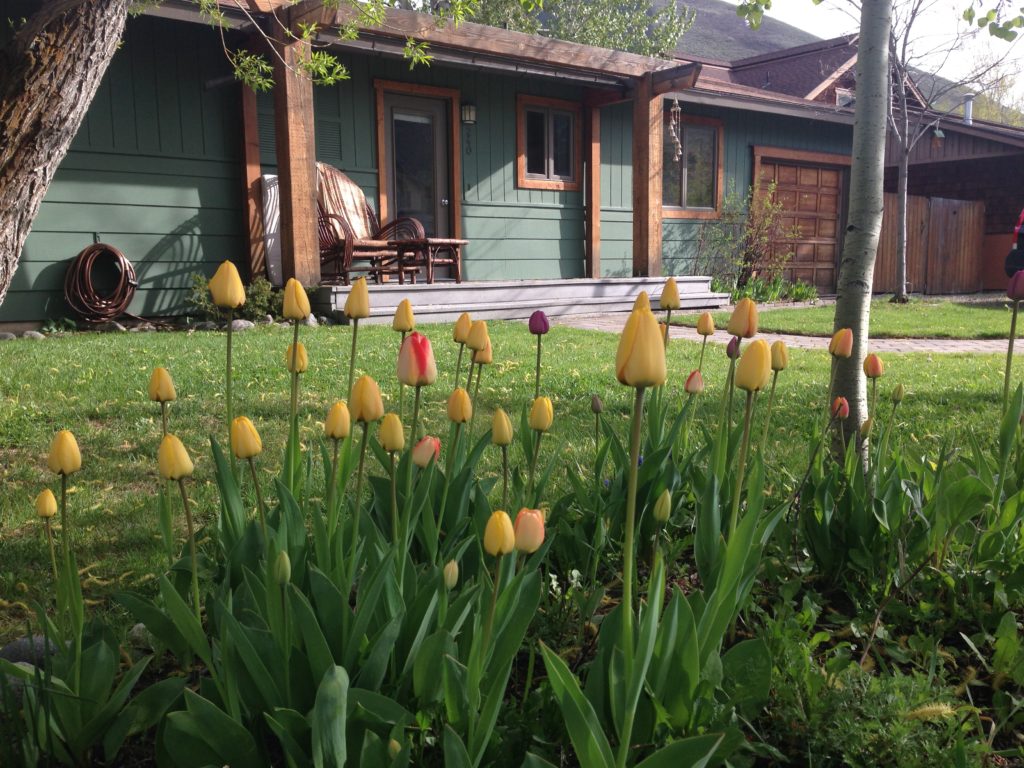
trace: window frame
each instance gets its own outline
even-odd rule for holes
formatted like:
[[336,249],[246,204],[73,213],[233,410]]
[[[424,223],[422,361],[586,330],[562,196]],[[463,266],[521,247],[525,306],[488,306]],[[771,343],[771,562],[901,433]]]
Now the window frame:
[[[579,191],[582,187],[582,105],[577,102],[559,99],[518,94],[516,104],[516,187],[522,189],[552,190],[559,191]],[[531,110],[545,113],[545,122],[547,145],[545,152],[546,165],[550,167],[553,160],[552,145],[553,140],[552,113],[569,113],[572,118],[571,141],[571,162],[572,175],[568,178],[553,177],[547,174],[527,174],[526,143],[526,113]]]
[[[714,177],[714,207],[691,207],[666,205],[662,196],[662,208],[663,218],[678,219],[720,219],[722,210],[724,179],[724,125],[722,119],[682,114],[680,120],[684,153],[679,162],[685,161],[685,129],[688,125],[714,128],[716,169]],[[666,108],[663,129],[663,142],[671,142],[671,137],[669,127],[670,111]],[[664,186],[664,167],[661,180]],[[685,184],[682,191],[685,200]]]

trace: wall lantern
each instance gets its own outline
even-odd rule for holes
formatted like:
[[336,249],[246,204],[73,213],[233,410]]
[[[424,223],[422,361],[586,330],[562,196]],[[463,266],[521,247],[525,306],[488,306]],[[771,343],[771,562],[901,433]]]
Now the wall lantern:
[[471,103],[463,103],[461,106],[461,120],[464,125],[475,125],[477,120],[477,115],[476,106]]

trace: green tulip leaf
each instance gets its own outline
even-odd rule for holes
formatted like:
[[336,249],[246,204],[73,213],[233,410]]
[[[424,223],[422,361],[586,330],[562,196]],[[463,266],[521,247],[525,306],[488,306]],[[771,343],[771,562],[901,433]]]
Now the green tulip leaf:
[[342,768],[346,760],[346,730],[348,705],[349,679],[344,667],[332,666],[325,674],[319,686],[311,715],[312,727],[313,761],[315,768]]
[[612,751],[596,714],[590,703],[584,696],[577,681],[563,660],[541,642],[540,646],[551,687],[559,706],[580,765],[590,768],[613,768],[614,762]]

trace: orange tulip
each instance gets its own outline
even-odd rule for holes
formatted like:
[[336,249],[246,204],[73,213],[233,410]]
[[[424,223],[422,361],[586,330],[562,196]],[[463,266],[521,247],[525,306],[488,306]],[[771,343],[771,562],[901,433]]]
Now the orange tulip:
[[750,298],[743,298],[736,305],[727,326],[727,331],[730,335],[743,338],[751,338],[756,335],[758,327],[758,311],[755,303]]
[[884,365],[882,360],[876,353],[871,353],[866,356],[863,366],[864,372],[867,378],[871,379],[875,379],[884,375]]
[[829,353],[835,357],[846,359],[851,357],[853,346],[853,334],[851,328],[844,328],[835,332],[829,344]]

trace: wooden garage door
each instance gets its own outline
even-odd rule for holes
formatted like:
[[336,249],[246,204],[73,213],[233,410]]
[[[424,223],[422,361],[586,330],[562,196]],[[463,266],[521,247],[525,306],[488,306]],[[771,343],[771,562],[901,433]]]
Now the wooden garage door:
[[839,248],[841,201],[843,171],[840,167],[814,165],[763,157],[760,162],[759,190],[764,190],[774,181],[776,199],[782,203],[782,225],[786,231],[798,235],[793,239],[786,239],[772,243],[776,254],[792,253],[790,264],[785,271],[785,278],[811,283],[824,293],[835,292]]

